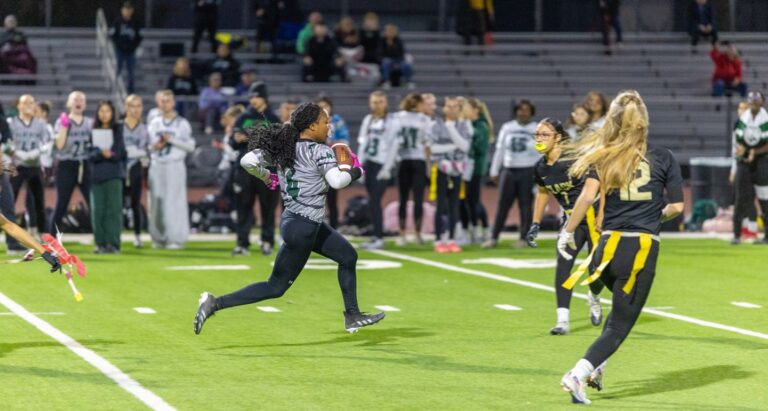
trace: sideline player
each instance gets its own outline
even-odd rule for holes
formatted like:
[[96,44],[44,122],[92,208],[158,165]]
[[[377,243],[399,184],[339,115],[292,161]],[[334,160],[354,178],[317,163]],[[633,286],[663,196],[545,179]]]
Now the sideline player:
[[[570,218],[560,234],[557,245],[559,253],[566,259],[573,259],[567,248],[576,249],[574,234],[599,192],[601,199],[597,222],[602,235],[593,253],[562,286],[571,288],[588,267],[592,273],[587,282],[599,279],[612,291],[612,308],[602,332],[583,357],[561,380],[561,386],[572,395],[572,402],[589,404],[584,389],[588,385],[601,391],[605,363],[626,338],[637,320],[648,297],[654,279],[659,251],[659,233],[662,222],[676,218],[683,210],[682,178],[679,164],[669,150],[646,146],[649,122],[647,109],[640,95],[635,91],[623,91],[613,100],[603,126],[577,143],[565,157],[569,160],[575,160],[570,170],[572,176],[586,179],[582,191],[573,208]],[[669,201],[664,199],[665,190]]]
[[[274,189],[279,182],[285,205],[281,223],[281,231],[284,241],[277,255],[272,273],[267,281],[254,283],[234,292],[217,298],[207,292],[201,294],[199,305],[194,321],[194,332],[199,335],[206,320],[219,310],[281,297],[296,280],[313,251],[338,263],[338,279],[344,302],[345,329],[351,333],[384,319],[384,313],[366,314],[360,312],[357,301],[356,280],[357,253],[348,241],[324,221],[326,194],[329,186],[338,189],[344,188],[363,175],[358,163],[343,171],[338,164],[332,149],[324,144],[329,134],[329,115],[315,103],[303,103],[294,111],[289,124],[274,124],[268,127],[257,127],[249,129],[250,147],[256,149],[243,157],[241,164],[247,171]],[[278,174],[269,171],[268,166],[277,166]]]
[[[534,165],[534,177],[538,187],[533,213],[533,221],[526,238],[527,244],[532,247],[537,247],[536,238],[539,232],[541,220],[550,196],[555,197],[564,211],[563,222],[565,222],[582,190],[585,179],[570,176],[568,171],[573,161],[561,160],[562,147],[570,137],[559,120],[546,118],[541,120],[534,135],[536,150],[544,156]],[[568,278],[574,263],[574,259],[566,259],[558,254],[555,281],[557,308],[557,325],[550,330],[551,335],[566,335],[569,331],[569,308],[573,291],[560,287]],[[576,256],[586,243],[590,253],[600,236],[595,229],[595,217],[594,208],[590,207],[587,211],[587,217],[576,229],[574,237],[576,250],[567,250],[572,257]],[[590,284],[588,295],[591,323],[597,327],[602,321],[602,311],[598,295],[604,286],[599,280]]]

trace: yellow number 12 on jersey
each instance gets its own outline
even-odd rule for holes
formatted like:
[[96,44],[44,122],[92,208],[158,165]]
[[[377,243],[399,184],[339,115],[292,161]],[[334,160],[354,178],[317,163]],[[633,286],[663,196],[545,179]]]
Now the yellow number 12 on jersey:
[[650,165],[646,162],[641,162],[638,167],[635,173],[636,177],[628,186],[620,190],[620,199],[623,201],[647,201],[652,200],[652,192],[640,192],[639,189],[649,183],[651,179]]

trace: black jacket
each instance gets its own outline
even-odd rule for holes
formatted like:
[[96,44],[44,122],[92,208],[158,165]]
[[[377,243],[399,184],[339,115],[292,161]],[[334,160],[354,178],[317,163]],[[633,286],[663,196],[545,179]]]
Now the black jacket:
[[393,43],[390,45],[387,43],[386,38],[382,37],[381,41],[380,52],[380,58],[388,58],[392,59],[396,61],[404,59],[405,52],[404,45],[399,36],[393,39]]
[[230,54],[227,58],[222,58],[218,57],[210,63],[210,73],[219,72],[222,76],[222,82],[224,87],[234,87],[238,84],[240,75],[239,73],[240,67],[240,63]]
[[116,123],[112,128],[113,135],[112,156],[106,159],[102,154],[101,150],[95,147],[91,149],[89,159],[91,163],[90,172],[91,170],[91,182],[94,184],[117,178],[125,178],[126,172],[126,151],[122,133],[123,127],[122,123]]
[[321,67],[334,67],[334,59],[338,56],[337,44],[330,36],[326,36],[322,42],[318,41],[317,37],[313,37],[307,42],[306,51],[306,55],[312,58],[314,66]]
[[700,13],[699,7],[697,3],[693,1],[690,8],[691,28],[692,32],[694,30],[698,31],[698,25],[712,25],[713,29],[715,26],[715,17],[711,5],[707,4],[703,6],[703,13]]
[[[265,126],[271,123],[280,123],[280,120],[268,106],[262,114],[251,106],[248,109],[248,110],[239,115],[235,121],[233,128],[234,133],[246,133],[248,129],[252,127]],[[239,163],[243,156],[249,152],[247,140],[241,143],[237,143],[233,137],[229,142],[231,148],[238,152],[237,162]]]
[[166,88],[173,91],[174,95],[198,95],[199,93],[197,85],[192,77],[182,77],[174,74],[167,80]]
[[362,60],[363,63],[379,64],[379,58],[378,54],[380,42],[380,35],[379,31],[369,30],[360,30],[360,43],[364,49],[364,54]]
[[192,0],[193,8],[196,13],[215,13],[218,11],[218,7],[222,0]]
[[131,53],[135,51],[142,41],[141,28],[137,20],[134,18],[128,21],[118,18],[115,21],[110,29],[111,37],[117,50],[122,52]]

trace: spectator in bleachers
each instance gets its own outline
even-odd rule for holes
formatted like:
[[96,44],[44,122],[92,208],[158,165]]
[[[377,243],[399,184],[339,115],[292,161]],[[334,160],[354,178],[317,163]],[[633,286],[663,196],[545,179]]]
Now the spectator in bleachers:
[[599,10],[601,27],[603,44],[605,48],[605,54],[608,55],[612,54],[610,36],[611,27],[616,31],[616,43],[620,46],[622,43],[623,38],[622,33],[622,28],[620,20],[620,0],[599,0]]
[[276,54],[276,41],[282,15],[282,13],[286,6],[285,1],[281,0],[258,0],[255,14],[257,19],[256,24],[256,48],[257,52],[263,52],[263,42],[270,42],[272,55]]
[[204,131],[206,135],[212,135],[214,128],[219,122],[221,116],[228,107],[228,103],[226,98],[222,91],[222,79],[221,74],[217,72],[212,72],[208,79],[208,86],[203,89],[199,97],[198,107],[199,109],[199,116],[204,122]]
[[359,61],[362,59],[363,49],[360,43],[360,38],[358,30],[353,19],[348,16],[343,16],[334,29],[334,34],[335,40],[340,49],[343,56],[348,59]]
[[747,84],[743,82],[742,64],[738,50],[733,43],[724,42],[725,52],[720,51],[720,42],[715,42],[710,52],[710,56],[715,66],[712,82],[712,96],[715,97],[723,96],[727,90],[738,91],[741,97],[746,97],[747,93]]
[[[317,99],[316,103],[327,112],[330,117],[331,127],[331,134],[327,141],[327,145],[332,146],[337,143],[341,143],[349,145],[349,129],[346,122],[338,113],[334,113],[332,101],[327,97],[322,97]],[[329,217],[329,224],[334,228],[338,228],[338,218],[337,191],[329,186],[327,197],[327,201]]]
[[[179,57],[174,64],[173,71],[166,84],[166,89],[170,89],[176,97],[181,96],[197,96],[199,93],[198,87],[192,76],[189,60],[185,57]],[[176,99],[176,111],[183,116],[185,112],[185,102],[178,99]]]
[[240,81],[235,88],[235,96],[242,96],[247,95],[251,85],[256,82],[257,78],[255,69],[250,67],[241,69],[240,77]]
[[590,120],[592,116],[589,107],[584,103],[575,103],[569,116],[567,132],[574,141],[578,141],[585,136],[589,129]]
[[222,0],[193,0],[194,16],[194,31],[192,49],[192,53],[196,53],[198,49],[198,45],[204,31],[207,32],[209,42],[212,54],[216,49],[216,36],[218,20],[218,7]]
[[405,81],[409,90],[415,89],[415,85],[412,81],[413,70],[411,64],[407,61],[406,57],[404,44],[398,34],[398,28],[393,24],[387,24],[384,29],[384,36],[381,41],[380,51],[381,67],[381,72],[384,89],[388,89],[392,86],[394,71],[398,71]]
[[327,26],[322,23],[314,25],[314,31],[315,35],[307,42],[305,55],[303,59],[303,80],[307,82],[329,82],[331,78],[334,74],[338,74],[342,82],[346,81],[344,60],[339,54],[337,44],[328,34]]
[[296,53],[302,56],[306,54],[306,46],[309,41],[315,34],[314,28],[317,24],[321,24],[323,22],[323,18],[321,13],[317,11],[314,11],[309,14],[307,23],[301,31],[300,31],[296,40]]
[[279,107],[278,112],[278,116],[281,123],[285,123],[290,121],[290,117],[293,112],[299,103],[298,99],[289,99],[282,102]]
[[[94,253],[105,254],[112,254],[119,253],[121,243],[120,238],[123,219],[122,213],[123,205],[123,181],[125,177],[125,170],[126,150],[123,138],[123,125],[118,122],[114,107],[110,101],[101,101],[98,106],[93,131],[93,145],[88,156],[91,164],[91,187],[90,200],[91,218],[94,237],[94,241],[97,247]],[[111,134],[111,144],[99,146],[98,132]]]
[[363,47],[363,56],[361,62],[369,64],[379,64],[380,62],[379,56],[380,38],[381,38],[380,34],[379,19],[377,13],[370,12],[365,14],[363,21],[362,28],[360,32],[360,43]]
[[494,19],[494,11],[493,0],[459,0],[456,14],[457,33],[462,36],[465,45],[471,45],[473,37],[477,39],[477,42],[480,46],[486,44],[486,33],[490,31],[489,29]]
[[136,63],[136,50],[142,41],[141,30],[138,20],[134,18],[134,9],[133,5],[129,0],[122,4],[121,12],[121,16],[115,21],[110,29],[110,34],[114,45],[117,62],[117,75],[120,75],[124,65],[126,69],[128,79],[127,90],[128,94],[133,93],[134,89],[134,71]]
[[718,33],[716,28],[715,17],[711,6],[708,2],[708,0],[694,0],[691,4],[690,16],[691,20],[690,27],[690,32],[692,39],[692,52],[696,52],[696,47],[700,37],[709,37],[713,44],[718,41]]
[[230,46],[224,43],[220,43],[216,49],[216,53],[217,57],[209,64],[209,73],[217,72],[221,74],[223,87],[235,87],[239,81],[240,73],[240,63],[232,54]]
[[591,117],[589,120],[589,130],[597,130],[605,123],[605,116],[608,110],[609,106],[607,98],[603,93],[596,91],[590,91],[586,94],[585,103],[591,113]]
[[4,48],[8,44],[22,44],[26,45],[27,41],[26,36],[17,28],[18,24],[16,16],[12,15],[7,15],[4,20],[4,31],[0,39],[0,48]]

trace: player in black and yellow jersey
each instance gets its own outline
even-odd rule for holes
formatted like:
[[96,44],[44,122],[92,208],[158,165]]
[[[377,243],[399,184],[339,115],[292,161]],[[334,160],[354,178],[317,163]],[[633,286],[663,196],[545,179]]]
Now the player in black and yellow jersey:
[[600,278],[613,294],[611,311],[601,334],[578,363],[561,379],[561,386],[570,393],[574,403],[590,403],[585,394],[586,385],[602,390],[602,379],[605,363],[626,338],[634,325],[648,297],[654,277],[659,250],[659,233],[662,222],[675,218],[683,211],[682,179],[679,166],[669,149],[647,148],[648,113],[641,96],[635,90],[620,93],[612,102],[604,125],[594,133],[575,144],[564,158],[574,160],[569,173],[577,177],[586,177],[583,189],[573,208],[571,215],[558,240],[558,250],[564,258],[572,258],[566,248],[575,248],[574,233],[598,194],[601,199],[597,222],[601,235],[599,242],[591,256],[562,286],[571,288],[588,269],[591,274],[587,282]]
[[[534,178],[539,188],[534,205],[532,225],[525,239],[530,247],[537,247],[536,238],[539,232],[541,220],[551,195],[556,199],[564,211],[563,223],[571,212],[573,206],[580,194],[584,183],[584,178],[570,176],[569,171],[572,161],[561,160],[561,146],[565,144],[569,138],[560,121],[554,119],[546,118],[540,121],[534,134],[535,149],[544,156],[534,165]],[[550,330],[551,335],[566,335],[569,331],[569,312],[572,290],[560,286],[569,276],[574,263],[573,258],[567,259],[558,255],[555,279],[557,310],[557,325]],[[575,249],[566,251],[571,257],[575,257],[585,244],[591,250],[599,237],[595,229],[595,210],[591,207],[587,211],[587,218],[576,227],[574,234]],[[598,326],[602,321],[602,312],[598,295],[604,286],[599,280],[590,284],[589,298],[590,318],[593,325]]]

